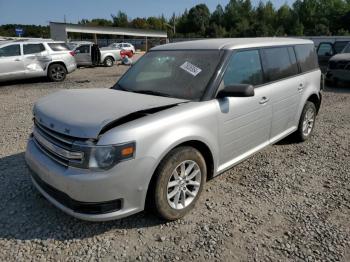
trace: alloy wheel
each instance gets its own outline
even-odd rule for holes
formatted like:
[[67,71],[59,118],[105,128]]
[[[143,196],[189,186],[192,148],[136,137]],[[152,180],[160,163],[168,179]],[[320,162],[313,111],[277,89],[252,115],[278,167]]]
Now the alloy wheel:
[[315,120],[315,110],[314,112],[313,108],[309,108],[305,114],[304,120],[303,122],[303,126],[302,131],[303,129],[303,134],[304,136],[308,136],[311,132],[313,128]]
[[56,81],[59,81],[63,79],[65,74],[65,73],[64,69],[60,66],[54,66],[51,70],[51,74],[52,78]]
[[168,204],[174,209],[183,209],[190,205],[196,197],[199,191],[201,183],[201,171],[198,164],[194,161],[190,160],[185,160],[178,165],[173,171],[167,185],[167,196]]

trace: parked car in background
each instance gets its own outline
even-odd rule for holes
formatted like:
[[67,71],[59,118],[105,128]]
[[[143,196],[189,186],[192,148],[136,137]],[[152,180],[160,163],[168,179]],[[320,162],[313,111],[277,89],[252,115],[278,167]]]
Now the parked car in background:
[[128,43],[113,43],[108,46],[110,48],[111,48],[123,50],[131,51],[133,55],[135,52],[135,48],[132,44]]
[[80,41],[78,42],[73,42],[67,43],[73,52],[74,50],[76,61],[78,66],[92,66],[103,65],[109,67],[113,66],[113,64],[121,59],[120,50],[106,49],[101,49],[95,44],[91,42]]
[[343,50],[339,53],[331,57],[329,61],[326,73],[326,82],[333,86],[337,86],[339,82],[350,82],[350,43],[348,43]]
[[317,50],[318,59],[320,68],[323,73],[325,73],[330,59],[333,55],[340,53],[349,42],[350,41],[335,41],[334,43],[330,42],[322,42],[318,45]]
[[120,52],[121,58],[124,58],[126,56],[129,58],[133,57],[134,53],[130,50],[121,50]]
[[209,39],[163,45],[152,49],[124,74],[111,89],[63,90],[40,99],[34,106],[34,128],[28,142],[25,158],[31,170],[32,181],[37,189],[54,205],[71,215],[81,219],[99,221],[121,218],[139,212],[148,206],[164,219],[171,220],[179,219],[193,209],[208,178],[216,176],[266,147],[292,134],[297,141],[305,141],[311,136],[321,102],[320,83],[321,77],[313,42],[308,40],[285,38],[237,38],[233,39]]
[[15,80],[20,79],[40,77],[46,77],[50,80],[56,82],[65,80],[66,75],[74,71],[77,66],[74,56],[74,52],[70,51],[67,45],[63,42],[57,42],[50,40],[16,40],[14,41],[4,41],[0,42],[0,81]]

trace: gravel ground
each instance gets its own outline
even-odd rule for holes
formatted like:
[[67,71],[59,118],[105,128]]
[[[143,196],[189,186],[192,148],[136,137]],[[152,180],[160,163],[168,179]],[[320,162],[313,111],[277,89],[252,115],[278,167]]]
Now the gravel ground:
[[201,198],[194,211],[179,221],[166,223],[145,212],[120,220],[101,223],[84,222],[64,214],[45,200],[31,185],[28,169],[24,161],[24,152],[27,137],[32,129],[31,110],[34,102],[40,97],[63,88],[76,88],[109,87],[128,67],[123,66],[108,68],[82,68],[68,76],[65,82],[56,84],[38,80],[16,82],[0,86],[0,200],[0,261],[7,261],[64,261],[116,261],[174,261],[179,260],[220,261],[350,261],[350,155],[349,148],[350,126],[350,88],[339,89],[329,88],[324,93],[324,98],[314,135],[307,143],[295,144],[286,139],[268,148],[246,161],[207,183]]

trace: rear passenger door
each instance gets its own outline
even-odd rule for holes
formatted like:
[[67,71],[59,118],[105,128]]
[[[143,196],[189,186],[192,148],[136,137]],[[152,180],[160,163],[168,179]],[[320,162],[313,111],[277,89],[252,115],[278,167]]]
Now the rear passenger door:
[[300,99],[300,92],[302,91],[304,84],[304,79],[302,75],[298,75],[299,71],[295,53],[293,47],[270,47],[262,49],[262,61],[266,84],[272,91],[269,98],[272,106],[272,120],[270,136],[271,142],[275,142],[287,134],[292,132],[296,127],[295,119],[296,117]]
[[50,60],[43,44],[41,43],[34,43],[32,44],[23,44],[23,59],[25,70],[26,75],[29,76],[40,76],[45,74],[46,70],[47,64]]
[[219,113],[220,151],[220,163],[219,172],[240,161],[268,144],[271,126],[272,108],[269,99],[273,90],[268,86],[262,85],[264,81],[262,68],[260,58],[259,50],[253,49],[238,51],[232,54],[219,89],[236,84],[252,84],[255,88],[255,95],[252,97],[229,97],[218,100],[220,109]]

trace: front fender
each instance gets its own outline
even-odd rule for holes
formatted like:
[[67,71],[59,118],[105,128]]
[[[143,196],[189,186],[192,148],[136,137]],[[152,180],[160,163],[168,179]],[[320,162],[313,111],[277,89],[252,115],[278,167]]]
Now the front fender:
[[156,164],[153,171],[153,173],[159,164],[170,151],[176,147],[184,143],[191,141],[197,141],[202,143],[206,145],[209,149],[213,157],[214,170],[217,170],[218,160],[217,158],[218,154],[218,147],[219,149],[217,138],[214,134],[198,126],[187,126],[174,129],[160,137],[158,137],[144,153],[145,155],[150,156],[156,159]]

